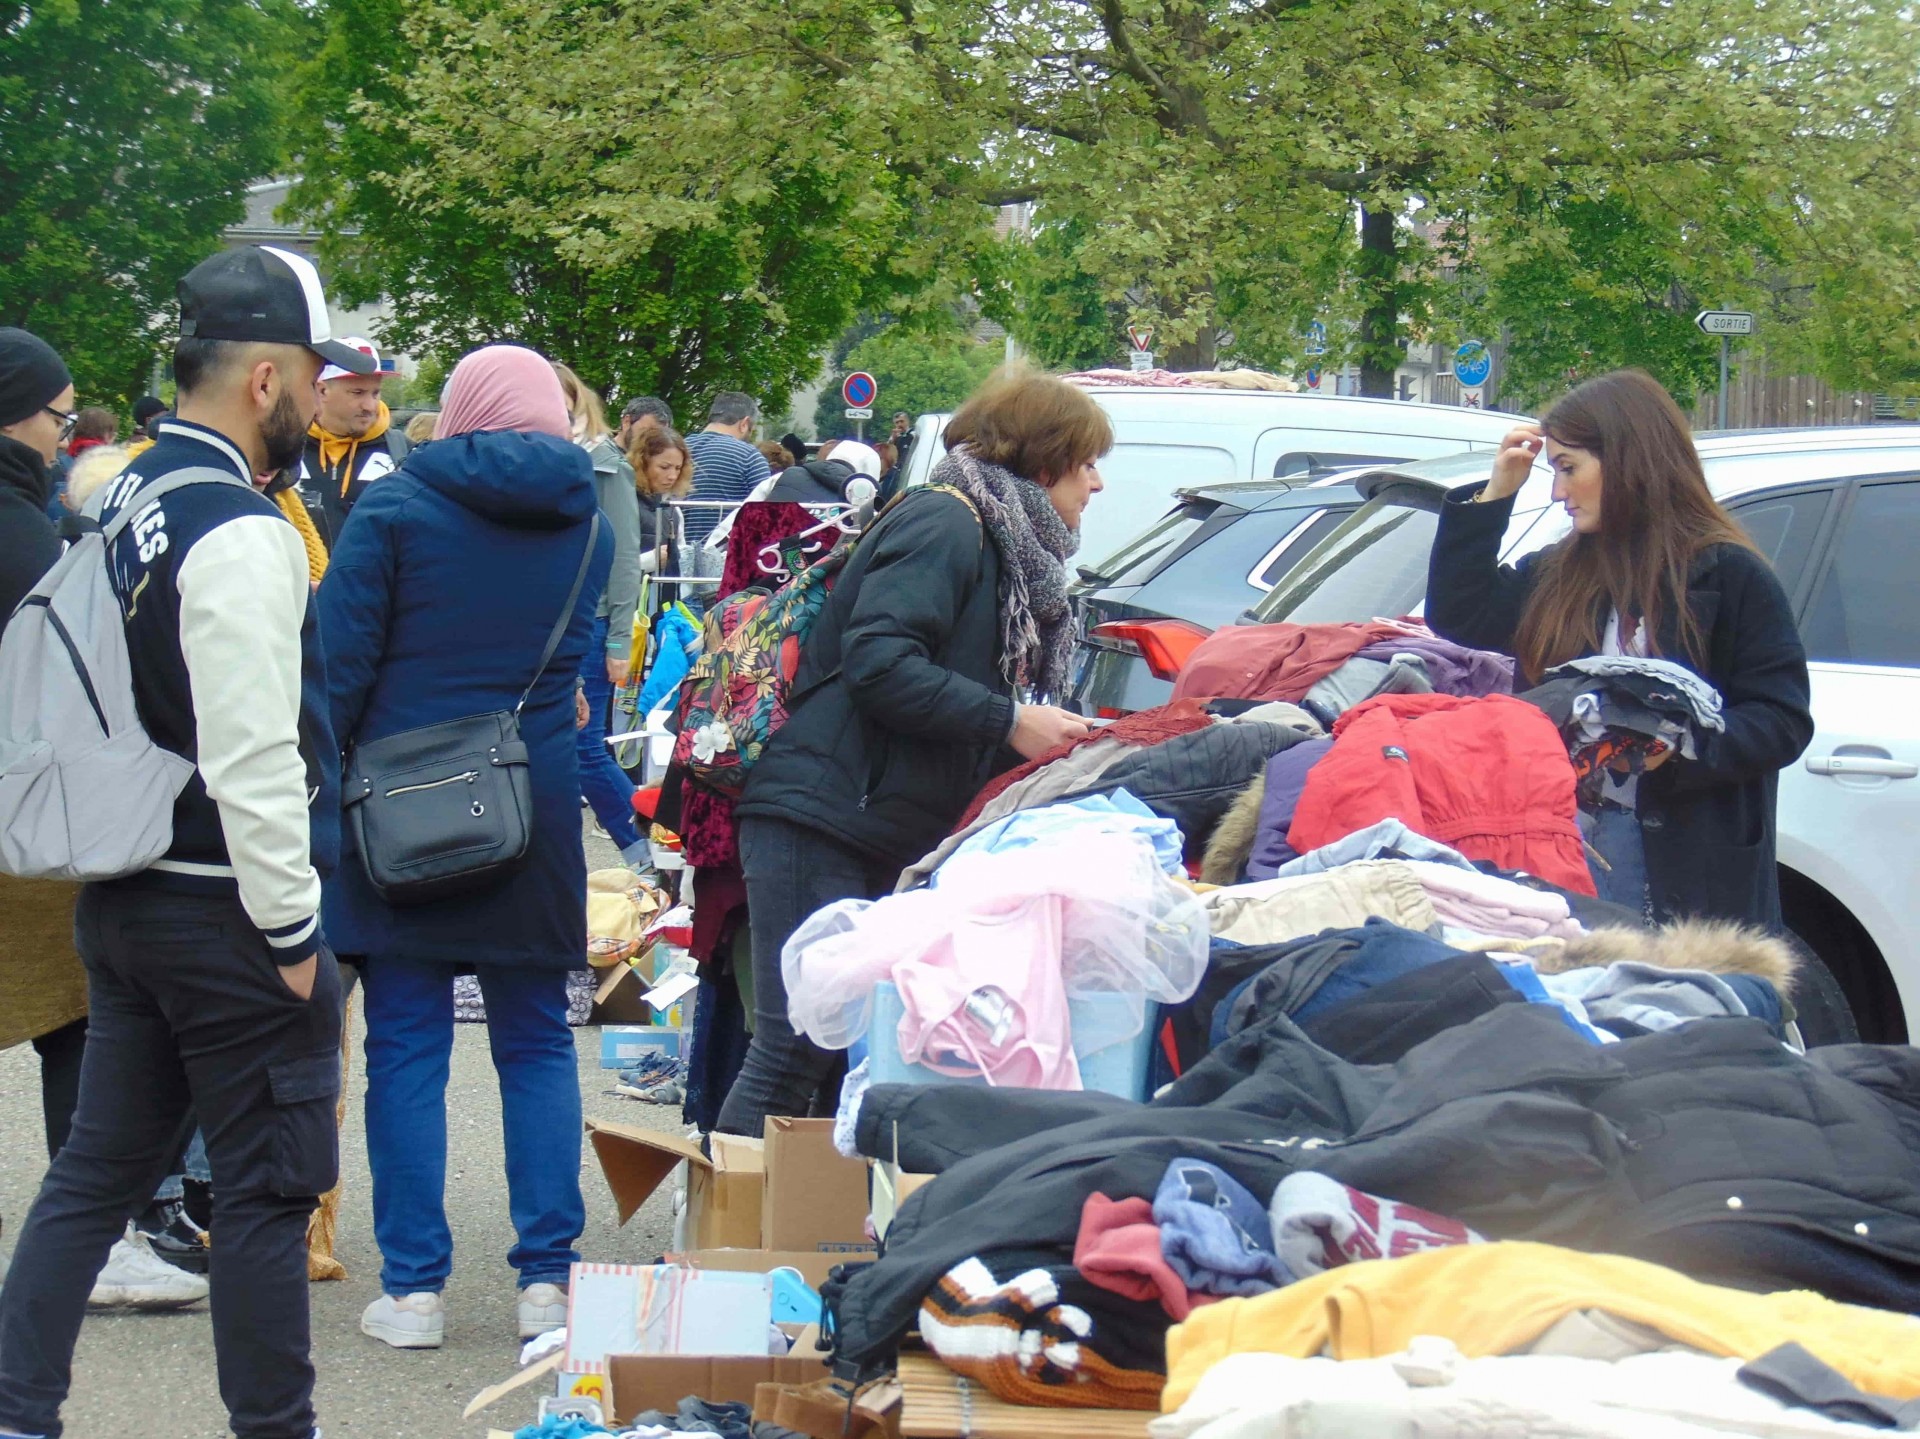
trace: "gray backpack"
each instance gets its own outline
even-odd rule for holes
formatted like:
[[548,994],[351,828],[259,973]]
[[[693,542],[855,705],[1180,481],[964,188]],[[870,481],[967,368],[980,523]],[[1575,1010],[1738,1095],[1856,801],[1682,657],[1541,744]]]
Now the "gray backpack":
[[21,602],[0,636],[0,871],[18,877],[90,881],[116,878],[145,869],[171,847],[174,802],[195,771],[194,762],[155,745],[137,715],[123,614],[108,574],[107,548],[142,511],[169,492],[195,483],[233,483],[233,476],[200,467],[174,473],[143,486],[102,530],[81,535]]

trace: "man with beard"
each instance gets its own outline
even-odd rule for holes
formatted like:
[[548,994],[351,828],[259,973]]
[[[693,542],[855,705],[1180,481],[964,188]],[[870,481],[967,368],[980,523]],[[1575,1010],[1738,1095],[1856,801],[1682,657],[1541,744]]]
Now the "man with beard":
[[321,371],[316,387],[318,403],[295,478],[298,493],[330,551],[351,510],[368,484],[394,471],[410,447],[403,432],[392,428],[389,408],[382,399],[378,351],[370,340],[349,336],[338,342],[373,362],[373,372],[357,371],[338,363],[328,363]]
[[[327,717],[324,671],[301,539],[253,480],[297,460],[316,405],[314,381],[324,359],[357,373],[372,360],[331,340],[319,277],[303,256],[272,248],[242,248],[209,258],[181,281],[177,416],[160,423],[158,441],[105,491],[103,521],[131,504],[135,515],[108,552],[108,574],[123,613],[138,711],[153,742],[196,764],[174,808],[172,847],[145,872],[81,889],[74,933],[90,978],[91,1028],[74,1123],[24,1226],[0,1301],[0,1434],[55,1435],[93,1274],[180,1149],[191,1112],[204,1130],[213,1176],[212,1318],[221,1389],[235,1434],[246,1439],[306,1439],[314,1433],[305,1240],[309,1214],[336,1179],[341,993],[336,963],[317,932],[322,877],[338,856],[338,758]],[[192,481],[153,499],[140,494],[152,481],[189,472]]]

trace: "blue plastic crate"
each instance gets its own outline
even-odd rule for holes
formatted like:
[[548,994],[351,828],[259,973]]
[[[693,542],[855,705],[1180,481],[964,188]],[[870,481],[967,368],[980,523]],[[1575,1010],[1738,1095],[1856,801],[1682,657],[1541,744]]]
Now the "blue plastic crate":
[[[1131,1021],[1131,1003],[1122,996],[1093,995],[1070,1000],[1068,1008],[1074,1048],[1084,1088],[1140,1101],[1147,1097],[1147,1079],[1154,1035],[1158,1027],[1158,1005],[1148,1002],[1140,1031],[1128,1037],[1126,1030]],[[872,1083],[949,1084],[986,1085],[983,1077],[958,1077],[905,1061],[899,1050],[898,1028],[904,1009],[896,986],[884,981],[875,988],[872,1022],[865,1042]]]

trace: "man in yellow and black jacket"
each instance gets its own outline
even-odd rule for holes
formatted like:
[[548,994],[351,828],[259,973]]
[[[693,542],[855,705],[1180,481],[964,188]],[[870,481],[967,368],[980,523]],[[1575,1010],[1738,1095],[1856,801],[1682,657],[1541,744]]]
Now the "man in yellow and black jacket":
[[[355,503],[368,484],[396,469],[410,447],[402,431],[392,426],[389,409],[381,398],[381,374],[355,375],[335,365],[327,365],[316,384],[319,403],[302,460],[294,474],[294,484],[322,542],[330,550]],[[342,342],[380,364],[377,348],[368,340],[350,337]]]

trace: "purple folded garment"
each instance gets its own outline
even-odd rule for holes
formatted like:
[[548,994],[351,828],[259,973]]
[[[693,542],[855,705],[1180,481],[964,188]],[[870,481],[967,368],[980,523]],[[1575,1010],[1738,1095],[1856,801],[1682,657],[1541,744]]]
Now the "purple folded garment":
[[1464,697],[1512,693],[1514,661],[1509,657],[1489,651],[1469,649],[1435,635],[1408,635],[1371,644],[1358,652],[1358,657],[1389,663],[1395,654],[1418,654],[1424,661],[1435,692]]
[[1255,841],[1246,868],[1248,880],[1273,879],[1281,866],[1299,857],[1286,840],[1310,768],[1332,748],[1332,739],[1302,741],[1273,756],[1267,765],[1265,793],[1260,808]]

